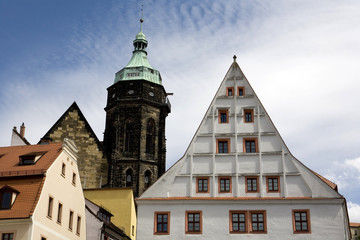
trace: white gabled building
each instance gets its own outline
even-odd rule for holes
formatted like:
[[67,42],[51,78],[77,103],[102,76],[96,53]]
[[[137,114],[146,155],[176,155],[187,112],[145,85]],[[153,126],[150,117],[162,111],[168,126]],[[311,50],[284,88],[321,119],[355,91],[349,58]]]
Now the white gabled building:
[[138,239],[277,239],[332,239],[337,240],[350,238],[345,198],[337,192],[336,185],[308,168],[291,154],[254,91],[238,65],[234,55],[234,60],[209,107],[184,156],[169,169],[165,174],[137,199],[138,211]]

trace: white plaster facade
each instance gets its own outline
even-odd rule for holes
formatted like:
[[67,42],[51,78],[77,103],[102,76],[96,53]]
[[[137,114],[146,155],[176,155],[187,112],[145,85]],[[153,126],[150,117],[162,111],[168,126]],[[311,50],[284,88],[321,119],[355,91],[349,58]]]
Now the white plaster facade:
[[[23,190],[19,192],[17,199],[15,199],[14,204],[10,209],[1,211],[8,211],[11,218],[14,211],[23,211],[28,208],[22,200],[21,204],[18,199],[21,195],[25,196],[36,195],[35,202],[30,202],[26,203],[34,206],[32,213],[28,217],[7,219],[7,217],[0,218],[0,236],[7,233],[11,233],[14,240],[86,240],[86,229],[85,202],[83,194],[78,170],[77,166],[76,147],[72,141],[65,139],[63,144],[53,144],[54,146],[49,147],[42,145],[31,145],[23,148],[30,148],[27,153],[45,152],[44,158],[47,163],[41,165],[49,168],[41,169],[35,166],[37,163],[28,167],[26,171],[31,174],[35,171],[39,172],[46,171],[40,175],[24,175],[14,177],[12,182],[23,179],[27,179],[28,183],[28,190],[26,190],[26,184],[22,184]],[[34,188],[30,186],[40,178],[40,187]],[[51,216],[49,216],[49,197],[52,198]],[[74,213],[72,223],[70,226],[70,210]],[[62,204],[61,211],[59,209],[59,203]],[[8,151],[13,151],[10,147]],[[19,172],[22,171],[20,165]],[[60,211],[61,218],[58,216]],[[14,151],[19,151],[18,148]],[[80,224],[78,229],[78,223]]]
[[[76,156],[77,151],[76,147],[72,141],[64,139],[63,150],[59,156],[47,170],[44,185],[40,195],[40,197],[33,214],[33,226],[32,239],[41,239],[41,237],[45,237],[47,239],[86,239],[86,228],[85,201],[81,185]],[[53,198],[53,210],[52,218],[47,217],[48,213],[49,197]],[[57,221],[59,203],[62,203],[62,211],[61,224]],[[69,229],[70,210],[73,212],[72,229]],[[63,163],[65,166],[65,174],[62,174]],[[75,174],[75,185],[73,182],[73,174]],[[77,233],[77,225],[79,224],[79,233]],[[80,222],[78,223],[78,218],[80,218]]]
[[[138,208],[138,239],[260,239],[349,239],[348,217],[346,207],[346,200],[337,191],[336,185],[307,168],[291,154],[255,93],[234,58],[234,62],[228,71],[208,109],[184,156],[175,164],[137,200]],[[191,218],[187,211],[195,211],[200,214],[200,231],[187,231],[188,223],[187,218]],[[245,228],[234,232],[232,227],[239,223],[235,215],[240,213],[246,218],[242,223]],[[166,220],[158,220],[167,223],[166,230],[157,227],[157,215],[168,215]],[[201,189],[201,184],[205,184],[202,178],[206,181],[207,189]],[[224,189],[220,189],[220,179],[221,179]],[[305,218],[299,220],[300,213]]]

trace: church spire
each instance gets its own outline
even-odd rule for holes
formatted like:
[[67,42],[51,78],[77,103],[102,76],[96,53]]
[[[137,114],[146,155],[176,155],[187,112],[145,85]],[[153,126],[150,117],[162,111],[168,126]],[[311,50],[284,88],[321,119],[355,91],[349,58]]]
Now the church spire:
[[116,73],[114,84],[119,81],[142,80],[149,81],[157,84],[162,85],[162,80],[159,72],[150,65],[147,58],[147,53],[146,49],[148,45],[148,42],[145,35],[142,31],[143,23],[144,22],[143,17],[143,5],[141,10],[140,27],[140,32],[137,34],[133,43],[134,48],[132,57],[126,67]]

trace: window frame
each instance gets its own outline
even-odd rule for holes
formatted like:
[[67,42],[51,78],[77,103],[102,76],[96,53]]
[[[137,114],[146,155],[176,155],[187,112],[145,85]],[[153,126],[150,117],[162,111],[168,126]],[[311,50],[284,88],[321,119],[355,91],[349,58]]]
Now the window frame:
[[[223,154],[230,153],[230,138],[222,138],[220,139],[216,139],[216,150],[217,154]],[[220,142],[227,142],[227,152],[219,152],[220,147],[219,146]]]
[[57,220],[56,222],[61,225],[62,221],[63,204],[60,202],[58,202],[58,209]]
[[[210,184],[209,177],[196,177],[196,193],[209,193],[210,189]],[[201,190],[200,192],[199,187],[199,181],[202,181],[205,180],[207,181],[207,190],[205,191]],[[204,185],[203,183],[202,185]]]
[[[266,215],[266,211],[264,210],[250,210],[249,213],[249,225],[250,225],[249,229],[249,233],[264,234],[268,233],[267,232],[267,226]],[[252,214],[263,214],[263,226],[264,230],[253,230],[253,225]]]
[[65,178],[66,170],[66,165],[63,161],[62,165],[61,174],[61,176]]
[[[257,176],[246,176],[245,179],[245,189],[246,193],[258,193],[259,191],[259,177]],[[254,180],[256,180],[256,190],[249,190],[248,187],[248,181],[249,179]],[[253,189],[253,182],[251,182],[251,189]]]
[[[16,232],[8,232],[4,231],[6,232],[1,232],[1,240],[15,240],[15,236],[16,238],[15,233]],[[4,238],[5,235],[8,235],[10,237],[12,238]]]
[[[258,145],[258,139],[256,138],[243,138],[243,152],[246,153],[257,153],[259,152]],[[251,152],[247,152],[246,143],[247,142],[249,141],[254,141],[255,143],[255,152],[249,151]]]
[[[254,123],[254,109],[245,109],[243,110],[244,114],[244,123]],[[246,116],[248,115],[246,114],[251,114],[251,121],[248,121]]]
[[73,231],[73,225],[74,211],[70,210],[69,213],[69,220],[68,229],[69,231]]
[[155,123],[154,119],[150,118],[149,118],[146,123],[146,149],[145,147],[146,154],[149,154],[154,155],[155,153]]
[[[185,211],[185,234],[202,234],[202,211]],[[189,230],[189,214],[199,214],[199,231],[191,230]],[[196,223],[195,220],[194,223]]]
[[76,235],[80,236],[81,226],[81,217],[79,214],[77,217],[76,233]]
[[[237,96],[243,97],[244,95],[245,97],[245,87],[241,86],[240,85],[237,89]],[[241,96],[240,93],[240,89],[241,89],[243,94]]]
[[[310,210],[308,209],[294,209],[292,210],[293,226],[293,233],[296,234],[310,234],[311,232],[311,227],[310,214]],[[306,213],[306,216],[307,230],[296,230],[296,226],[295,213]],[[302,222],[301,220],[300,222]]]
[[[131,187],[133,186],[133,182],[134,170],[133,172],[132,168],[128,168],[127,170],[126,168],[125,175],[125,186],[127,187]],[[128,177],[128,176],[130,177],[130,181],[127,180],[129,180]]]
[[[162,211],[160,212],[154,212],[154,233],[152,234],[157,235],[169,235],[170,233],[170,212],[168,211]],[[158,231],[157,227],[158,221],[157,223],[158,217],[158,215],[167,215],[167,231]]]
[[[230,210],[229,213],[229,233],[232,234],[245,234],[249,232],[248,229],[248,211],[244,210]],[[243,214],[245,215],[244,220],[245,218],[245,231],[239,231],[233,230],[233,214]]]
[[9,190],[5,190],[0,192],[0,209],[2,210],[6,210],[11,208],[13,204],[12,205],[13,199],[13,192]]
[[73,172],[72,179],[72,183],[75,187],[76,185],[76,175],[77,177],[76,173]]
[[[234,95],[234,87],[227,87],[226,90],[226,96],[231,97],[235,96]],[[231,91],[231,95],[229,95],[229,89]]]
[[[279,193],[280,191],[280,177],[278,176],[266,176],[266,188],[268,193]],[[269,187],[269,179],[277,179],[277,190],[270,190]],[[274,188],[274,183],[273,186]]]
[[[229,123],[229,114],[228,109],[219,109],[218,112],[218,120],[219,124],[224,124]],[[226,114],[226,121],[222,121],[222,114],[226,113],[224,114]]]
[[[218,192],[221,193],[232,193],[232,177],[228,176],[219,176],[218,179]],[[229,191],[221,191],[221,180],[229,180]],[[226,184],[225,185],[226,187]]]
[[51,219],[52,219],[53,214],[53,210],[54,198],[51,196],[49,196],[48,205],[47,217]]

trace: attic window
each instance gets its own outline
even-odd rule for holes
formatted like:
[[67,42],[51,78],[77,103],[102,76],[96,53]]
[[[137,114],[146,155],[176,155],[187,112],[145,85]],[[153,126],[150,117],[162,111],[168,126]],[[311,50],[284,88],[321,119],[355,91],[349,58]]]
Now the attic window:
[[97,213],[97,215],[103,222],[108,223],[110,222],[110,220],[113,215],[104,209],[100,208],[100,209]]
[[46,152],[34,152],[20,156],[19,157],[19,165],[31,165],[36,163]]
[[16,198],[19,193],[18,191],[6,185],[2,188],[0,190],[0,209],[10,209],[11,207],[14,203]]

